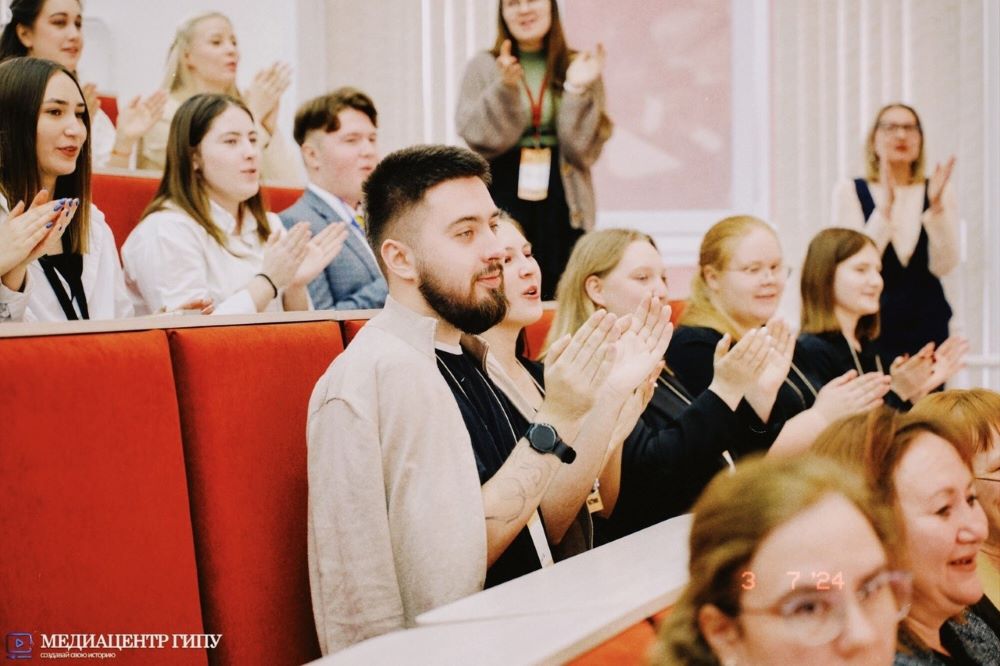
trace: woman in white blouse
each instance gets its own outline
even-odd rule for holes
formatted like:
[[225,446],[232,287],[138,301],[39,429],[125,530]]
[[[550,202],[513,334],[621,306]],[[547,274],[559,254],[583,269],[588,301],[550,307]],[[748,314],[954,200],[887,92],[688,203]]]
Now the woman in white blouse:
[[[14,0],[10,4],[11,18],[0,37],[0,60],[23,56],[29,56],[47,59],[58,63],[75,73],[84,47],[82,9],[81,0]],[[95,167],[128,167],[131,154],[138,141],[162,115],[167,96],[165,92],[159,90],[143,100],[137,97],[120,107],[117,128],[100,107],[96,85],[86,84],[81,87],[91,117],[90,138],[92,159]]]
[[265,211],[260,192],[260,154],[257,127],[249,110],[240,100],[226,95],[204,94],[191,97],[180,106],[171,122],[164,175],[155,197],[122,247],[127,283],[138,312],[154,312],[162,308],[173,310],[194,299],[212,300],[215,315],[310,309],[307,285],[337,256],[347,233],[343,224],[331,225],[311,239],[308,223],[300,223],[285,233],[278,217]]
[[[0,144],[0,212],[8,212],[8,202],[13,205],[6,220],[0,223],[0,240],[17,238],[20,249],[4,262],[0,295],[0,321],[60,321],[80,319],[107,319],[130,316],[133,310],[126,291],[112,233],[99,209],[91,204],[90,119],[86,111],[83,92],[69,69],[51,61],[32,58],[16,58],[0,64]],[[42,227],[48,229],[44,234],[36,227],[43,220]],[[26,204],[31,210],[21,215]]]
[[924,138],[921,124],[915,109],[897,102],[883,107],[877,115],[866,142],[866,178],[838,182],[833,197],[833,225],[861,230],[871,237],[882,254],[881,334],[876,342],[881,360],[887,368],[897,356],[916,353],[929,342],[939,345],[948,338],[951,313],[940,279],[950,273],[959,263],[958,228],[959,222],[955,192],[949,181],[955,161],[953,156],[944,165],[938,164],[929,178],[924,175]]

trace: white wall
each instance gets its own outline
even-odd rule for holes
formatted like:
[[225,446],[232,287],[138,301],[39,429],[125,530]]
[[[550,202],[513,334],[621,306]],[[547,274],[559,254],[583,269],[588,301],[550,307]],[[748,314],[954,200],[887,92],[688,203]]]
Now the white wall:
[[304,0],[277,2],[270,0],[217,0],[207,3],[201,0],[169,0],[165,2],[142,0],[84,0],[85,28],[85,48],[80,67],[81,80],[98,83],[100,90],[117,94],[121,102],[137,94],[148,94],[162,84],[167,51],[179,24],[189,16],[214,10],[224,13],[233,22],[240,48],[239,85],[244,88],[259,69],[278,59],[296,65],[296,74],[282,104],[279,123],[289,135],[295,109],[300,99],[300,91],[310,87],[303,84],[303,75],[315,75],[315,66],[300,53],[299,24],[303,10],[322,11],[323,3]]
[[837,179],[860,174],[864,136],[878,108],[892,101],[910,102],[920,113],[926,136],[925,154],[929,169],[952,154],[958,157],[953,179],[964,224],[963,262],[945,282],[955,314],[951,327],[972,340],[973,350],[964,382],[1000,389],[1000,226],[1000,30],[1000,4],[995,0],[831,0],[826,2],[772,1],[773,200],[774,221],[782,232],[786,253],[797,263],[814,233],[830,223],[832,186]]

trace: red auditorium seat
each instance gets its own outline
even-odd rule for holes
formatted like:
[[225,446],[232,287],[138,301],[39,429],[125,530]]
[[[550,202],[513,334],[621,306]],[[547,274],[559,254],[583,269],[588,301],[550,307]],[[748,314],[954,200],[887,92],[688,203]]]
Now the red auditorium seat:
[[[154,196],[159,184],[159,179],[144,176],[113,173],[95,173],[92,177],[92,194],[94,203],[105,215],[106,219],[114,234],[118,249],[139,222],[141,214]],[[267,209],[274,212],[279,212],[292,205],[302,194],[302,189],[264,186],[262,192]]]
[[[162,330],[111,334],[5,339],[0,347],[0,501],[2,521],[2,565],[0,569],[0,636],[12,632],[33,632],[36,652],[43,634],[204,633],[177,405],[167,338]],[[173,650],[169,648],[121,652],[116,662],[153,664],[172,663],[207,664],[206,650]]]
[[347,320],[342,322],[345,341],[348,345],[367,322],[368,319],[359,319],[355,320]]
[[585,654],[570,662],[570,666],[601,666],[605,665],[624,666],[642,666],[648,663],[649,652],[656,641],[656,635],[652,625],[647,619],[628,629]]
[[535,361],[541,355],[546,337],[555,315],[555,309],[544,309],[542,318],[537,322],[525,328],[524,332],[525,338],[525,345],[524,356]]
[[685,310],[688,302],[687,299],[679,299],[677,300],[670,300],[669,303],[671,307],[671,321],[676,327]]
[[320,656],[311,607],[307,560],[307,514],[306,433],[307,404],[314,384],[343,347],[339,325],[334,321],[290,324],[172,330],[170,339],[186,457],[206,632],[224,634],[223,642],[208,655],[213,664],[259,663],[264,650],[269,664],[302,664]]
[[106,96],[102,95],[98,97],[100,106],[100,107],[110,119],[113,124],[117,125],[118,108],[117,97],[113,96]]

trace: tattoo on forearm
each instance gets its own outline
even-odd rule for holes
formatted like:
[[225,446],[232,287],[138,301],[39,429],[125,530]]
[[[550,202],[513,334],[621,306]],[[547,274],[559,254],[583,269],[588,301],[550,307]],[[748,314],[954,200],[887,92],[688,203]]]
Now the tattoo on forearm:
[[517,522],[526,511],[529,503],[536,505],[545,486],[547,460],[535,452],[526,448],[516,448],[511,457],[504,466],[513,465],[513,473],[497,480],[496,494],[498,506],[493,507],[494,511],[486,516],[486,521],[500,521],[506,524]]

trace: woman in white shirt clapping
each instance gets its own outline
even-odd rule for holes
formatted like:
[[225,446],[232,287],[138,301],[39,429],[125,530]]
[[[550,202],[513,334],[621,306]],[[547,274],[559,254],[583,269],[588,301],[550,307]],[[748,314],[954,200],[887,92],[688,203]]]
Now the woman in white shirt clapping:
[[347,233],[344,225],[332,225],[311,239],[307,223],[300,223],[284,234],[278,216],[265,212],[260,192],[260,154],[257,129],[249,109],[239,100],[228,95],[202,94],[187,99],[176,112],[170,127],[164,175],[155,197],[122,248],[127,284],[138,312],[154,312],[161,308],[174,309],[195,298],[213,301],[215,315],[310,309],[307,286],[340,251]]
[[[0,231],[0,242],[4,242],[6,259],[0,289],[0,321],[60,321],[82,319],[109,319],[130,316],[132,312],[115,248],[114,238],[100,210],[91,204],[90,122],[81,88],[70,70],[54,62],[32,58],[13,58],[0,66],[0,212],[11,210]],[[38,210],[49,206],[51,215]],[[38,224],[50,231],[40,233]],[[29,213],[21,214],[27,204]]]

